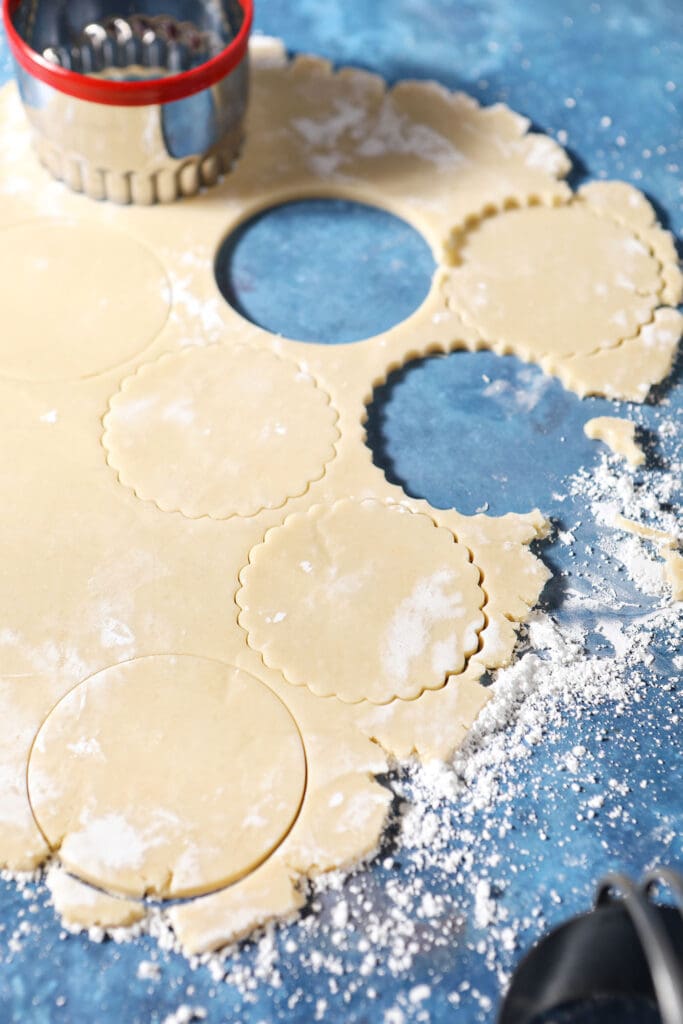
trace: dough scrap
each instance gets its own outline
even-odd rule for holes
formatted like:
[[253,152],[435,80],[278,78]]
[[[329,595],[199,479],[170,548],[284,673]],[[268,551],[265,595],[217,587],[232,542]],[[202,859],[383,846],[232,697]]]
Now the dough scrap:
[[624,457],[631,466],[635,468],[645,463],[645,455],[642,449],[635,439],[636,431],[636,423],[616,417],[601,416],[591,419],[584,424],[584,433],[589,439],[602,441],[610,448],[613,453]]
[[675,601],[683,601],[683,554],[677,551],[672,550],[668,550],[663,553],[665,577],[671,590],[672,598]]
[[679,542],[676,537],[664,531],[629,519],[620,514],[616,514],[613,525],[617,528],[654,542],[660,548],[672,548],[677,546]]
[[[162,511],[179,511],[190,519],[206,515],[218,520],[234,515],[251,516],[264,509],[280,507],[289,497],[303,494],[312,481],[320,478],[335,452],[337,414],[326,395],[300,368],[267,352],[213,345],[162,357],[158,362],[141,366],[136,375],[125,380],[105,416],[103,441],[111,467],[118,471],[119,479],[141,499],[153,500]],[[226,397],[226,381],[230,382],[229,401]]]
[[146,915],[146,909],[143,903],[112,896],[78,880],[59,867],[53,867],[46,874],[46,884],[50,892],[53,904],[65,924],[76,930],[95,928],[113,929],[118,928],[127,928],[143,920]]
[[[612,239],[630,233],[648,250],[642,266],[658,265],[655,309],[632,316],[635,335],[609,348],[565,357],[553,349],[553,333],[532,357],[579,394],[597,393],[640,401],[671,367],[683,319],[674,309],[681,286],[671,236],[658,227],[651,206],[638,190],[616,182],[587,185],[574,198],[563,178],[571,164],[554,140],[528,132],[527,120],[499,105],[485,108],[434,83],[404,82],[389,90],[378,77],[304,56],[288,62],[280,43],[255,39],[247,140],[237,168],[214,188],[185,202],[148,209],[92,202],[54,181],[31,156],[28,132],[14,85],[0,91],[0,229],[31,223],[36,239],[31,255],[55,238],[116,238],[111,248],[87,244],[53,290],[55,333],[44,314],[23,347],[10,338],[0,361],[0,480],[4,484],[0,557],[9,586],[0,590],[0,705],[3,727],[0,761],[0,863],[18,871],[37,867],[51,853],[28,804],[26,775],[33,738],[41,727],[51,732],[64,696],[84,682],[168,650],[233,666],[268,688],[290,713],[305,749],[306,781],[304,799],[289,832],[265,862],[229,887],[190,900],[169,912],[176,934],[188,954],[217,948],[302,905],[302,879],[373,856],[379,845],[392,795],[376,781],[392,757],[449,758],[487,699],[481,673],[511,660],[517,632],[550,574],[527,547],[548,529],[539,511],[494,518],[431,508],[387,481],[365,447],[364,408],[390,371],[428,353],[497,346],[445,298],[452,255],[485,224],[538,205],[551,216],[580,204]],[[349,499],[402,506],[410,517],[459,540],[452,548],[468,552],[481,595],[485,595],[485,622],[464,670],[412,699],[379,704],[316,697],[308,686],[293,686],[248,645],[235,599],[251,552],[265,550],[289,517],[305,517],[313,505],[330,509]],[[251,216],[274,204],[311,196],[342,197],[387,208],[422,232],[441,263],[425,302],[409,319],[372,340],[345,346],[299,345],[249,324],[225,302],[215,279],[214,260],[225,237]],[[305,370],[313,383],[298,382],[317,410],[302,450],[299,480],[276,487],[281,508],[268,508],[284,462],[279,454],[264,466],[261,480],[215,490],[211,500],[194,506],[183,482],[193,478],[192,452],[183,452],[183,473],[143,501],[116,479],[102,443],[102,420],[110,406],[108,452],[114,466],[124,439],[135,437],[143,454],[147,439],[113,414],[124,407],[130,388],[167,376],[213,342],[208,359],[238,359],[240,352]],[[135,307],[120,331],[115,318],[83,328],[98,292],[84,286],[99,273],[94,251],[105,262],[120,254],[106,292]],[[92,923],[91,888],[73,878],[54,901],[73,922]],[[3,283],[11,301],[31,305],[35,289],[11,254]],[[95,914],[110,924],[135,900],[102,895]],[[243,501],[247,489],[262,511],[213,519]],[[652,284],[636,301],[652,307]],[[199,517],[163,512],[164,503]],[[67,344],[57,345],[54,338],[68,328]],[[127,453],[118,470],[126,477]]]
[[664,380],[672,370],[683,328],[683,314],[674,309],[663,307],[656,310],[652,323],[646,324],[635,338],[621,342],[618,346],[586,356],[574,356],[556,364],[554,371],[566,387],[581,396],[599,395],[612,399],[644,402],[652,386]]
[[484,595],[479,586],[480,572],[456,538],[425,517],[400,506],[388,507],[377,502],[342,501],[330,508],[320,505],[270,531],[262,544],[250,553],[249,566],[243,570],[236,600],[242,610],[239,619],[251,646],[261,653],[266,664],[280,669],[291,684],[306,685],[319,697],[335,696],[348,704],[364,700],[376,704],[417,698],[424,690],[442,688],[448,675],[460,673],[477,647],[484,624]]
[[277,847],[289,831],[299,811],[306,784],[305,755],[298,730],[287,708],[265,685],[245,673],[207,659],[170,655],[136,659],[103,671],[75,688],[54,708],[37,734],[28,765],[28,793],[38,825],[68,871],[94,885],[126,896],[186,897],[226,886],[249,873]]
[[4,227],[0,233],[0,304],[6,319],[0,340],[0,374],[22,381],[50,381],[88,377],[125,363],[145,349],[164,326],[170,308],[169,282],[159,260],[133,237],[117,229],[80,222],[41,219]]

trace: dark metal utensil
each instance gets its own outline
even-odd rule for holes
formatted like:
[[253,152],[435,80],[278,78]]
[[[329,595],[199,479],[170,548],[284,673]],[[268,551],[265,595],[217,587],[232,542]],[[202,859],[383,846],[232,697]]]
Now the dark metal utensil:
[[[610,874],[599,884],[594,909],[567,922],[542,939],[522,961],[514,975],[498,1019],[499,1024],[531,1024],[540,1015],[550,1010],[591,999],[625,997],[646,999],[658,1007],[663,1024],[683,1024],[683,878],[669,868],[661,867],[647,873],[639,887],[622,874]],[[653,894],[658,887],[667,887],[677,906],[665,906],[653,902]]]

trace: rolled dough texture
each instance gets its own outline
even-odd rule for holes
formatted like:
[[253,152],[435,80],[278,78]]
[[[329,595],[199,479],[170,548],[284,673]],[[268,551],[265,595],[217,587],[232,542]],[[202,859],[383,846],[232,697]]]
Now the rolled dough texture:
[[280,844],[298,815],[306,784],[305,756],[298,729],[289,711],[269,688],[243,672],[204,658],[171,655],[143,657],[104,670],[77,686],[52,710],[35,739],[28,767],[28,791],[36,821],[67,870],[99,887],[127,896],[186,897],[220,888],[248,874]]
[[[386,481],[364,443],[365,406],[392,369],[429,352],[489,347],[531,358],[577,391],[640,399],[671,366],[683,319],[673,308],[682,291],[672,243],[641,193],[619,182],[587,186],[576,197],[562,180],[570,161],[551,139],[528,132],[528,121],[499,105],[486,109],[433,83],[404,82],[389,90],[377,76],[304,57],[288,62],[279,43],[256,41],[247,143],[234,173],[204,195],[167,207],[122,207],[89,201],[52,180],[30,154],[29,137],[14,86],[0,92],[0,226],[34,267],[30,274],[5,244],[0,299],[14,313],[0,345],[1,551],[6,584],[0,591],[0,711],[5,732],[0,750],[0,863],[16,870],[35,868],[53,851],[71,870],[108,890],[95,900],[86,882],[51,876],[55,901],[72,922],[114,924],[137,918],[133,893],[198,891],[234,882],[168,910],[178,941],[188,953],[220,947],[273,917],[286,917],[302,905],[302,878],[355,863],[376,852],[391,800],[376,779],[391,756],[449,757],[488,698],[480,675],[511,658],[517,631],[550,574],[527,548],[548,526],[538,510],[495,518],[433,508]],[[223,300],[215,280],[213,262],[225,235],[263,208],[295,198],[324,195],[385,206],[415,226],[428,239],[439,263],[428,298],[410,318],[381,335],[350,346],[305,345],[279,338],[246,321]],[[379,673],[359,663],[340,675],[326,645],[340,641],[324,611],[332,606],[330,588],[304,590],[319,636],[285,589],[287,578],[310,588],[301,525],[323,524],[313,539],[329,583],[350,579],[359,563],[346,541],[357,524],[359,550],[387,568],[387,550],[369,543],[377,519],[398,532],[385,588],[360,580],[372,607],[344,605],[348,646],[378,640],[366,626],[378,614],[391,652],[392,622],[410,621],[409,658]],[[254,727],[263,740],[245,777],[243,743],[219,744],[220,700],[202,669],[184,694],[174,670],[151,698],[159,665],[186,665],[185,658],[252,690]],[[253,807],[218,800],[217,788],[243,778],[246,795],[265,794],[264,778],[282,782],[283,810],[256,829],[252,847],[231,848],[224,836],[247,829]],[[106,864],[107,843],[82,841],[91,821],[125,814],[141,860]],[[184,796],[197,792],[199,806],[170,806],[161,766],[186,733],[194,738]],[[585,257],[588,262],[570,292],[586,336],[568,334],[566,303],[556,303],[559,277]],[[268,741],[272,709],[282,707],[282,735],[291,769],[280,773]],[[535,330],[525,335],[515,303],[520,288],[539,312]],[[129,729],[139,771],[118,778]],[[436,593],[455,617],[451,631],[424,596]],[[547,242],[556,232],[574,245],[573,252],[549,253]],[[64,266],[41,267],[38,255],[59,250]],[[177,862],[194,843],[198,857],[180,873]],[[425,578],[414,541],[425,535]],[[157,815],[162,807],[178,818],[166,830]],[[264,400],[251,401],[256,366]],[[616,279],[620,259],[635,289]]]
[[103,440],[111,466],[140,499],[154,500],[162,511],[179,511],[191,519],[205,515],[221,520],[232,515],[248,516],[283,505],[289,497],[302,495],[312,481],[320,479],[335,452],[337,414],[327,396],[307,373],[267,352],[213,345],[163,357],[124,381],[120,392],[112,398],[104,423],[106,430]]
[[470,564],[468,550],[455,542],[454,534],[437,527],[428,516],[412,514],[400,506],[387,507],[378,502],[342,501],[331,507],[314,506],[304,515],[293,516],[267,534],[264,543],[251,551],[250,564],[241,573],[237,602],[242,610],[238,621],[247,632],[249,645],[261,653],[267,665],[280,669],[291,684],[306,685],[319,697],[335,696],[348,703],[389,704],[393,699],[414,700],[426,689],[442,689],[447,675],[460,673],[475,650],[485,622],[479,569]]
[[0,373],[5,377],[36,382],[88,378],[126,361],[140,353],[157,336],[167,318],[170,305],[170,286],[160,261],[131,235],[103,225],[53,218],[3,226],[0,236],[0,289],[3,313],[8,327],[0,335]]

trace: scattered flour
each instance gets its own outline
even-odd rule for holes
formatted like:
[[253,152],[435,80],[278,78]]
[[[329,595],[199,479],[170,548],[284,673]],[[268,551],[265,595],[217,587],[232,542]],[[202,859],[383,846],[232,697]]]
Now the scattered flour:
[[207,1011],[202,1007],[197,1007],[183,1004],[173,1013],[164,1018],[163,1024],[192,1024],[192,1022],[207,1020]]

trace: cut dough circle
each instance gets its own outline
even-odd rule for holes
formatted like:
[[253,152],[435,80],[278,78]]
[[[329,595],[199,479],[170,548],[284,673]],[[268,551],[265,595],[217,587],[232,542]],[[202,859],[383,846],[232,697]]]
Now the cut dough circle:
[[163,327],[170,309],[170,287],[165,272],[156,257],[134,238],[120,230],[96,223],[49,220],[37,220],[4,227],[0,236],[0,300],[5,324],[0,341],[0,374],[9,378],[30,381],[74,380],[91,377],[125,363],[147,347]]
[[317,697],[335,696],[349,704],[365,700],[382,705],[396,698],[414,700],[426,689],[441,689],[448,675],[461,672],[478,646],[478,636],[485,622],[479,569],[471,563],[468,550],[448,530],[436,526],[429,516],[370,500],[360,502],[348,499],[330,506],[316,505],[306,514],[294,515],[267,533],[265,541],[250,552],[250,563],[239,576],[243,587],[238,591],[239,619],[251,646],[261,653],[266,665],[280,669],[291,684],[305,684]]
[[461,262],[446,279],[446,295],[452,308],[467,318],[488,343],[521,354],[524,358],[542,361],[547,354],[563,357],[609,349],[636,335],[640,327],[651,320],[656,307],[660,305],[659,291],[662,286],[659,263],[632,230],[577,203],[559,207],[532,207],[508,212],[486,219],[465,236],[459,252]]
[[154,501],[162,511],[179,512],[188,517],[224,519],[234,515],[249,516],[261,510],[280,507],[289,498],[303,494],[311,482],[322,477],[335,452],[337,414],[325,392],[299,367],[266,351],[212,344],[165,356],[129,377],[111,400],[103,440],[111,467],[118,471],[120,480],[142,499]]
[[203,894],[233,882],[254,870],[284,840],[299,812],[306,785],[306,761],[299,730],[287,708],[269,688],[247,673],[213,660],[185,655],[159,655],[140,658],[106,669],[75,687],[56,705],[37,734],[28,766],[28,791],[36,821],[68,871],[104,889],[130,896],[180,897]]

